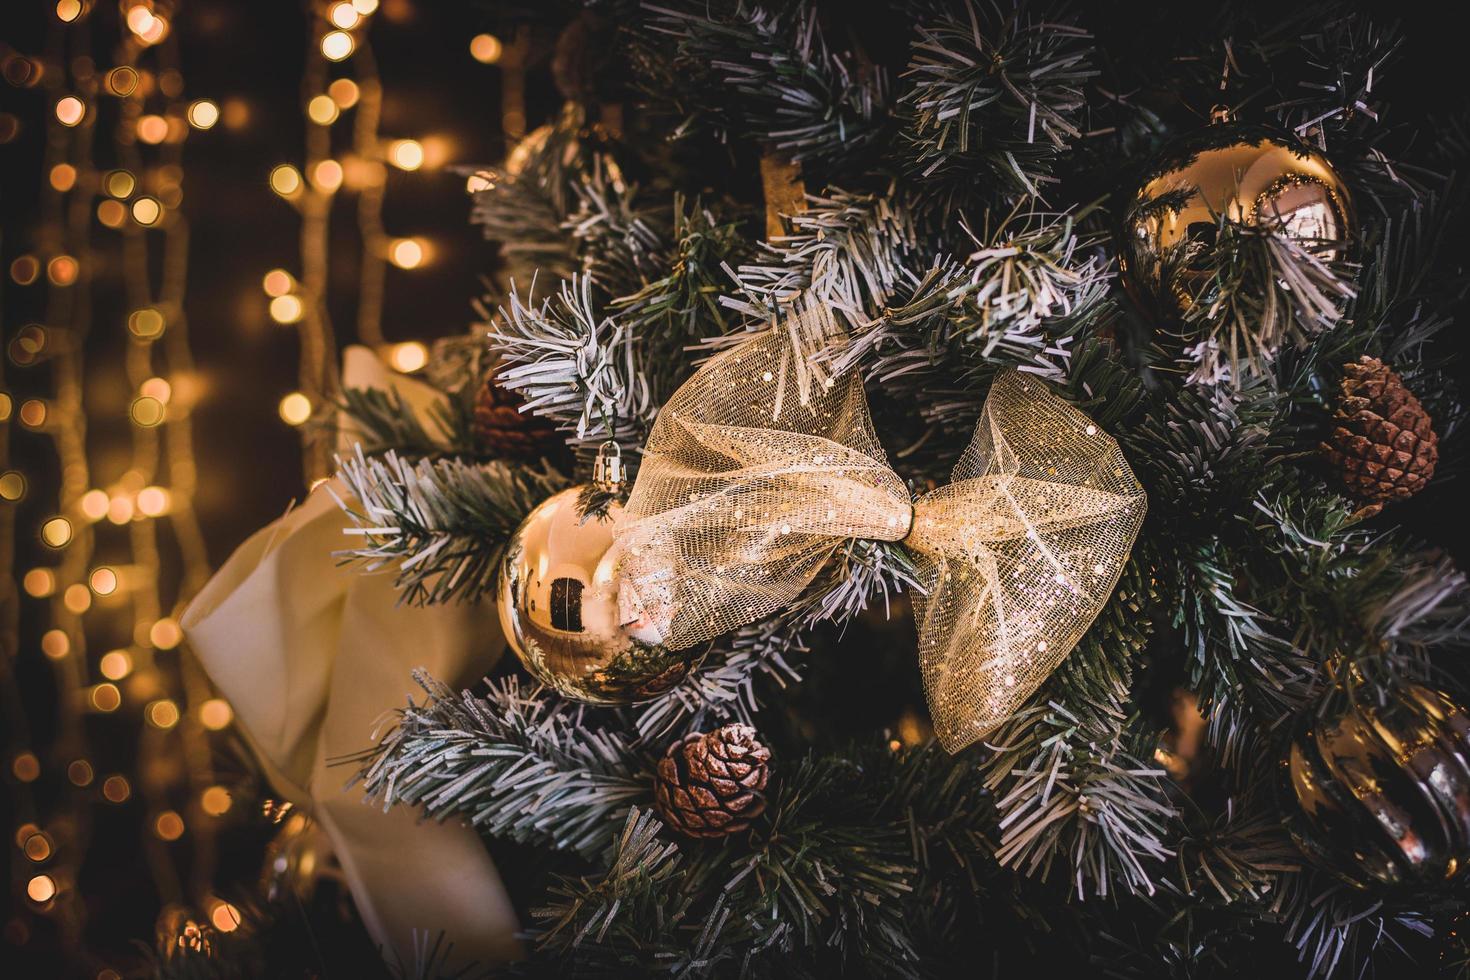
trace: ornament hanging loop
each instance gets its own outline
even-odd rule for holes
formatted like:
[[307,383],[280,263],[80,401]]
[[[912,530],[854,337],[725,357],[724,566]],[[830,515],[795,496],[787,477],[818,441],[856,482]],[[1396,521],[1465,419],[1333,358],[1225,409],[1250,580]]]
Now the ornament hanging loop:
[[1209,116],[1212,125],[1220,125],[1232,122],[1234,118],[1234,112],[1232,108],[1223,104],[1216,104],[1210,109]]
[[600,489],[615,490],[622,485],[624,478],[620,446],[615,440],[607,440],[599,447],[593,470],[593,481]]

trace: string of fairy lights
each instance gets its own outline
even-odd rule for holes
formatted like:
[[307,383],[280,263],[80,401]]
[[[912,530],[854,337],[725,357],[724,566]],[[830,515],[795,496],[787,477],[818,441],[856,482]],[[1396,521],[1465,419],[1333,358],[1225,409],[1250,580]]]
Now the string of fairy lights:
[[[57,696],[55,737],[46,745],[32,745],[22,697],[7,697],[9,770],[19,791],[11,877],[32,912],[54,920],[63,943],[80,949],[85,916],[76,882],[91,839],[93,808],[141,803],[145,811],[143,847],[156,891],[163,901],[199,909],[218,930],[238,926],[238,911],[208,891],[213,877],[215,826],[233,802],[213,772],[209,734],[228,728],[233,716],[191,659],[182,655],[177,614],[211,574],[193,501],[198,476],[189,413],[204,391],[193,364],[185,312],[189,228],[184,211],[183,146],[191,131],[209,130],[221,119],[212,100],[186,101],[173,25],[180,5],[159,0],[124,0],[115,21],[86,0],[57,0],[43,54],[5,53],[6,80],[37,91],[49,103],[39,215],[27,250],[11,262],[8,275],[17,290],[44,290],[41,319],[14,330],[5,352],[34,396],[0,395],[0,417],[55,449],[56,505],[31,530],[48,557],[22,572],[21,589],[43,614],[39,651],[51,665]],[[131,771],[102,772],[88,717],[136,712],[140,740]],[[102,383],[87,373],[88,338],[94,330],[126,331],[119,381]],[[129,312],[121,322],[94,322],[94,288],[120,286]],[[6,501],[18,502],[43,482],[11,469],[0,480]],[[127,440],[89,440],[89,427],[107,432],[120,414],[127,418]],[[57,772],[67,788],[47,800],[35,791]],[[28,924],[21,917],[6,923],[7,940],[23,940]],[[103,70],[92,53],[109,45],[113,64]],[[180,571],[165,595],[165,560]],[[126,392],[125,398],[88,397],[96,392]]]

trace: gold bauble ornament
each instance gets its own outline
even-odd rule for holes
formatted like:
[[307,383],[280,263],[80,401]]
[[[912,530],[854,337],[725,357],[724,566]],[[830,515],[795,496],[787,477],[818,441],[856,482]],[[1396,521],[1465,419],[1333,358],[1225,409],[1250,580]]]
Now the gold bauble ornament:
[[[553,496],[534,509],[510,539],[500,570],[498,604],[503,633],[522,664],[538,681],[567,697],[594,704],[623,705],[658,697],[679,683],[699,663],[705,648],[671,651],[661,645],[663,631],[646,610],[666,607],[667,596],[643,595],[617,573],[622,549],[614,542],[613,529],[622,512],[621,504],[611,503],[604,518],[582,516],[577,500],[585,488],[572,487]],[[672,574],[666,583],[641,581],[642,590],[673,589]]]
[[1207,282],[1201,259],[1214,244],[1220,219],[1269,227],[1295,240],[1317,258],[1330,263],[1345,258],[1355,221],[1347,188],[1323,155],[1290,135],[1258,127],[1220,122],[1169,146],[1155,159],[1124,203],[1120,259],[1125,286],[1141,306],[1167,316],[1184,314]]

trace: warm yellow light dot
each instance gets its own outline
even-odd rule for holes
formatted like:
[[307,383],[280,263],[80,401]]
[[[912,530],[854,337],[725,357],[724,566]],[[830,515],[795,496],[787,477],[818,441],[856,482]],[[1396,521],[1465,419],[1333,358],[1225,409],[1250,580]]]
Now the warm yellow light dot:
[[300,298],[293,294],[285,294],[273,298],[269,305],[269,313],[272,319],[281,324],[292,324],[298,322],[304,314],[304,306]]
[[141,339],[155,339],[163,333],[165,326],[165,320],[161,312],[153,308],[145,308],[133,312],[129,317],[128,324],[130,332]]
[[13,759],[12,772],[19,781],[26,783],[32,782],[39,778],[41,770],[39,759],[33,752],[22,752]]
[[58,0],[55,7],[57,18],[64,22],[71,22],[80,17],[83,11],[83,5],[80,0]]
[[147,710],[147,716],[149,723],[160,729],[167,730],[172,728],[178,723],[180,716],[179,708],[172,700],[162,699],[151,703]]
[[130,417],[134,424],[145,428],[155,426],[163,422],[165,417],[165,406],[156,398],[148,396],[142,396],[133,400],[130,409]]
[[188,120],[193,127],[200,130],[208,130],[218,123],[220,116],[220,110],[216,103],[208,99],[200,99],[192,103],[188,110]]
[[335,62],[342,61],[351,55],[355,47],[355,43],[351,35],[340,30],[335,30],[326,34],[321,41],[320,48],[323,55],[327,60]]
[[103,179],[102,185],[104,192],[116,198],[123,199],[131,196],[136,187],[136,180],[133,174],[126,170],[112,170]]
[[302,180],[299,171],[291,164],[281,164],[272,169],[269,180],[272,191],[283,197],[290,197],[300,192],[302,185]]
[[56,586],[55,572],[48,568],[34,568],[26,572],[23,581],[24,591],[30,596],[36,598],[44,598],[53,594]]
[[262,286],[265,293],[271,297],[279,297],[288,293],[294,288],[295,280],[286,270],[277,268],[270,271],[263,277]]
[[139,4],[128,9],[125,16],[125,22],[128,28],[143,41],[148,44],[155,44],[162,40],[167,31],[167,23],[165,19],[156,15],[146,6]]
[[89,578],[89,584],[93,592],[99,596],[107,596],[116,592],[119,585],[119,579],[115,570],[104,566],[93,570]]
[[312,183],[319,190],[326,193],[333,193],[341,186],[344,176],[343,166],[333,158],[317,162],[312,171]]
[[72,526],[66,518],[60,517],[53,517],[45,522],[41,528],[41,539],[47,545],[54,548],[62,548],[72,540]]
[[221,901],[212,910],[210,914],[210,920],[215,929],[222,933],[227,933],[236,930],[242,923],[242,917],[238,909],[230,903]]
[[92,606],[92,594],[86,585],[76,583],[67,587],[63,594],[63,603],[67,610],[77,615],[84,613]]
[[423,146],[418,141],[410,139],[400,139],[392,142],[389,147],[387,156],[390,163],[402,170],[409,171],[417,170],[423,165],[425,157]]
[[94,708],[100,712],[109,713],[116,710],[121,704],[121,694],[117,686],[111,683],[103,683],[94,686],[91,690],[90,700]]
[[389,247],[388,259],[396,266],[403,269],[413,269],[419,267],[425,259],[425,251],[423,246],[417,239],[405,238],[393,241]]
[[499,61],[503,53],[503,44],[496,36],[486,33],[482,33],[471,39],[470,46],[470,53],[475,60],[484,64],[493,64]]
[[69,286],[74,284],[79,274],[80,268],[79,264],[75,258],[69,255],[60,255],[50,260],[47,267],[48,277],[52,283],[58,286]]
[[119,228],[125,223],[127,215],[127,209],[121,202],[111,199],[106,199],[98,203],[97,210],[97,216],[100,223],[109,228]]
[[327,94],[339,108],[344,110],[350,108],[356,104],[360,97],[360,88],[351,78],[339,78],[334,80],[328,85]]
[[31,878],[27,884],[27,896],[33,903],[44,904],[54,899],[58,891],[55,881],[50,875],[40,874]]
[[38,429],[45,425],[49,413],[46,402],[37,399],[29,399],[20,404],[19,417],[21,424],[29,428]]
[[83,787],[91,784],[95,776],[92,765],[86,760],[80,759],[70,763],[68,767],[68,779],[74,786]]
[[165,811],[156,818],[154,826],[156,835],[161,839],[167,841],[176,841],[183,835],[185,828],[184,822],[178,813],[171,811]]
[[168,513],[171,506],[171,495],[167,489],[159,486],[147,486],[137,494],[137,509],[147,517],[159,517]]
[[379,0],[351,0],[352,5],[357,12],[364,16],[368,16],[375,12],[379,6]]
[[303,424],[311,417],[312,405],[308,397],[300,392],[291,392],[282,398],[278,407],[279,414],[283,421],[292,426],[298,426]]
[[22,849],[26,857],[33,862],[40,863],[49,859],[54,851],[49,836],[42,832],[28,834],[22,845]]
[[109,504],[109,498],[105,491],[98,489],[92,489],[83,494],[79,502],[79,508],[85,517],[93,521],[99,520],[107,515]]
[[340,111],[338,104],[328,95],[317,95],[308,102],[307,109],[307,114],[311,121],[319,125],[328,126],[339,117]]
[[60,629],[53,629],[45,632],[41,640],[41,647],[44,654],[52,660],[60,660],[65,658],[71,650],[71,642],[66,632]]
[[13,400],[11,395],[7,392],[0,390],[0,422],[7,421],[10,419],[13,408]]
[[202,811],[211,816],[219,816],[227,812],[232,804],[232,797],[228,790],[222,786],[215,785],[207,788],[202,792],[200,801]]
[[106,778],[103,783],[103,795],[110,803],[123,803],[131,796],[131,787],[127,779],[119,773]]
[[19,285],[26,286],[34,283],[39,276],[41,266],[39,260],[33,255],[27,254],[18,257],[11,263],[10,270],[11,278]]
[[168,381],[161,377],[153,377],[145,380],[139,387],[139,393],[156,399],[166,405],[170,400],[172,395],[172,388]]
[[125,493],[118,493],[109,499],[107,516],[110,522],[120,526],[129,523],[133,518],[135,509],[133,499]]
[[200,707],[200,722],[207,730],[216,731],[224,729],[231,723],[233,716],[232,709],[227,701],[217,698],[212,698],[204,702]]
[[155,145],[161,143],[167,138],[169,131],[168,122],[161,115],[151,114],[139,117],[136,126],[138,138],[146,144]]
[[76,182],[77,174],[76,168],[69,164],[64,163],[53,166],[48,177],[52,187],[59,192],[70,191]]
[[466,181],[466,192],[473,194],[490,190],[495,187],[495,176],[492,172],[481,170],[470,175]]
[[349,30],[359,23],[361,15],[348,0],[342,0],[342,2],[334,3],[329,10],[328,18],[334,26],[343,30]]
[[99,662],[99,670],[103,676],[109,680],[116,681],[125,678],[132,670],[133,662],[130,654],[124,650],[113,650],[103,655]]
[[140,79],[139,73],[132,66],[119,66],[112,69],[106,74],[104,83],[108,91],[115,96],[126,97],[132,94],[137,87]]
[[145,226],[151,226],[157,223],[162,216],[163,210],[159,201],[152,197],[144,196],[133,201],[131,208],[133,218],[139,224]]
[[23,498],[26,488],[26,482],[24,477],[20,472],[12,470],[0,474],[0,500],[13,502]]
[[82,121],[85,115],[85,105],[80,99],[74,96],[64,96],[56,102],[54,111],[59,122],[68,127],[74,127]]
[[411,373],[421,369],[428,363],[428,349],[423,343],[416,341],[411,341],[393,345],[390,352],[390,363],[395,370],[405,373]]
[[149,630],[149,639],[153,646],[161,650],[169,650],[175,648],[182,642],[183,634],[177,622],[171,618],[166,617],[155,622]]

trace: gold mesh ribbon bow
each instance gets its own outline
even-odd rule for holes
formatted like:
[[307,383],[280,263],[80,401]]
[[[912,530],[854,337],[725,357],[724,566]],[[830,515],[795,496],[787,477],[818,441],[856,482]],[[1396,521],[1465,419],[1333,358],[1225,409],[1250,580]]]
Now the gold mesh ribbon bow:
[[1013,371],[1000,374],[987,397],[974,438],[956,466],[952,483],[912,501],[902,479],[889,468],[873,429],[861,381],[854,373],[822,379],[796,357],[786,334],[772,330],[710,359],[671,398],[657,418],[619,529],[622,588],[671,649],[684,649],[770,615],[793,602],[845,538],[901,541],[916,559],[924,594],[914,598],[921,670],[937,736],[947,751],[956,752],[996,728],[1033,692],[1079,640],[1113,591],[1145,515],[1146,497],[1115,440],[1033,378]]

